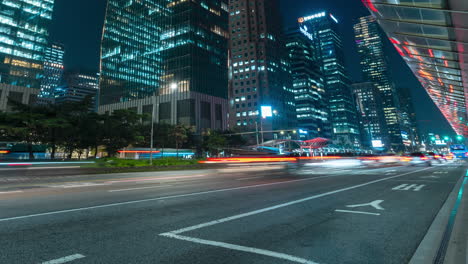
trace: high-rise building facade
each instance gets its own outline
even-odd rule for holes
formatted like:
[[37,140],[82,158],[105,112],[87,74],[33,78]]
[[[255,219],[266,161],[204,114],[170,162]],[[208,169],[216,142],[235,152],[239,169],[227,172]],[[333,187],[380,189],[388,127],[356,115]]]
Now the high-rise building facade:
[[402,129],[402,139],[406,149],[409,151],[416,151],[421,142],[419,130],[417,125],[416,112],[415,114],[411,93],[409,88],[401,87],[397,89],[399,98],[400,108],[400,117]]
[[97,98],[99,86],[99,79],[97,73],[85,73],[77,71],[65,72],[64,77],[63,75],[64,84],[54,88],[54,93],[55,103],[59,104],[67,102],[79,102],[83,100],[88,96],[92,99],[90,110],[95,111],[97,108]]
[[386,127],[389,138],[387,143],[387,147],[397,151],[403,148],[401,124],[400,124],[398,104],[398,98],[395,89],[390,80],[387,64],[383,49],[383,44],[381,35],[378,24],[373,16],[359,17],[359,22],[354,25],[355,36],[355,40],[360,58],[360,62],[362,69],[364,80],[376,83],[381,95],[386,124]]
[[109,0],[102,44],[100,87],[100,112],[112,111],[116,109],[133,109],[140,113],[152,114],[154,122],[163,122],[173,124],[182,124],[193,127],[200,133],[207,129],[227,129],[228,43],[228,0],[181,1],[162,0],[138,1]]
[[327,100],[333,132],[333,138],[336,144],[358,147],[360,146],[359,124],[355,102],[353,98],[351,84],[345,65],[343,47],[341,35],[338,28],[339,21],[330,13],[326,11],[299,18],[299,27],[314,40],[314,44],[320,52],[324,76],[325,76],[325,85]]
[[363,83],[356,83],[352,85],[358,108],[360,115],[362,143],[364,147],[371,147],[382,148],[383,143],[387,141],[386,137],[385,120],[382,107],[381,94],[376,84],[371,82],[365,82]]
[[0,2],[0,83],[16,86],[40,89],[43,73],[45,51],[48,44],[48,27],[51,20],[54,4],[54,0],[9,0]]
[[320,51],[313,44],[314,39],[302,28],[293,28],[288,30],[286,37],[286,47],[289,58],[293,80],[293,87],[295,99],[298,128],[307,132],[307,134],[300,134],[300,136],[307,139],[319,137],[330,138],[332,137],[325,92],[325,80],[322,72]]
[[229,79],[229,121],[231,129],[239,131],[250,132],[262,130],[265,140],[279,138],[281,130],[293,129],[296,125],[296,117],[291,77],[283,40],[281,19],[277,0],[234,0],[229,3],[229,30],[230,34],[229,51]]
[[45,49],[44,64],[44,76],[42,80],[41,86],[41,90],[39,96],[43,98],[54,98],[54,89],[61,85],[64,69],[64,57],[65,49],[63,45],[58,43],[52,43]]

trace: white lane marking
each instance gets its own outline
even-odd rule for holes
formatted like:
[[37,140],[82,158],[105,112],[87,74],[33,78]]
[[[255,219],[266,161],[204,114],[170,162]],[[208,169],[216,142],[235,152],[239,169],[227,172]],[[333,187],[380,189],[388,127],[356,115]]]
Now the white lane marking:
[[232,244],[221,242],[190,237],[178,235],[170,233],[161,234],[161,236],[187,241],[200,244],[218,247],[239,251],[257,254],[266,256],[285,260],[298,263],[309,264],[319,264],[316,262],[312,261],[302,258],[282,253],[261,249]]
[[433,174],[448,174],[448,171],[435,171],[437,172],[433,172]]
[[8,191],[0,192],[0,194],[6,194],[17,193],[21,193],[24,191],[18,190],[14,191]]
[[40,263],[43,264],[58,264],[70,262],[79,259],[84,258],[85,256],[81,254],[76,254],[72,255],[64,257],[57,259],[51,260],[44,262]]
[[109,185],[111,184],[103,183],[99,183],[85,182],[83,183],[69,183],[53,185],[48,185],[45,187],[52,188],[78,188],[85,187],[102,186]]
[[387,170],[384,172],[396,172],[398,170],[393,170],[395,169],[391,170]]
[[107,204],[95,206],[86,207],[48,212],[21,216],[5,218],[0,218],[0,222],[4,222],[14,220],[25,219],[35,217],[51,215],[66,213],[83,211],[117,206],[134,204],[139,203],[170,199],[188,197],[209,194],[231,191],[238,190],[255,188],[289,183],[313,180],[323,178],[328,178],[334,176],[323,176],[311,178],[286,181],[271,183],[252,185],[247,186],[230,188],[207,191],[192,193],[176,195],[161,197],[138,200],[116,203]]
[[152,186],[144,187],[132,188],[124,189],[110,190],[107,192],[115,192],[130,191],[137,190],[148,189],[159,188],[173,186],[171,185],[162,185],[158,186]]
[[334,211],[338,212],[351,213],[360,214],[375,215],[379,216],[381,214],[379,213],[375,213],[369,212],[359,211],[345,210],[337,209]]
[[240,181],[243,180],[247,180],[260,178],[264,178],[264,176],[258,176],[254,177],[242,178],[236,179]]
[[385,210],[384,208],[379,205],[385,200],[376,200],[368,203],[352,205],[347,205],[346,207],[352,208],[368,206],[371,206],[378,210]]
[[419,191],[425,186],[427,185],[423,184],[419,185],[415,184],[402,184],[398,186],[397,186],[391,189],[394,190],[398,190],[411,191],[409,190],[413,189],[413,191]]
[[315,199],[346,191],[351,190],[387,180],[404,176],[410,174],[430,169],[430,168],[423,169],[398,175],[384,178],[344,188],[320,194],[308,197],[302,199],[296,200],[257,210],[228,217],[219,219],[204,223],[183,228],[168,232],[174,234],[178,234],[218,224],[231,221],[250,216],[270,211],[289,206],[301,203]]
[[433,178],[437,179],[441,177],[440,176],[436,176],[433,175],[429,176],[423,176],[419,178]]
[[177,176],[163,177],[159,177],[135,179],[116,180],[112,181],[108,181],[105,183],[114,183],[129,182],[133,182],[152,181],[166,180],[177,179],[198,178],[206,177],[209,175],[195,175],[191,176]]

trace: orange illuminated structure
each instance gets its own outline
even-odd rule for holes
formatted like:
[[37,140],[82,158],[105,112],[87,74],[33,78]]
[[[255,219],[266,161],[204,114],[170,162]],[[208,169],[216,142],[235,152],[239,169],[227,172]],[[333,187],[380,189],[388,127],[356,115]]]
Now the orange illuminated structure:
[[387,35],[398,52],[403,58],[457,134],[468,136],[466,95],[468,84],[468,35],[465,31],[468,27],[468,17],[466,0],[429,0],[407,1],[379,0],[362,0],[363,4],[369,9]]

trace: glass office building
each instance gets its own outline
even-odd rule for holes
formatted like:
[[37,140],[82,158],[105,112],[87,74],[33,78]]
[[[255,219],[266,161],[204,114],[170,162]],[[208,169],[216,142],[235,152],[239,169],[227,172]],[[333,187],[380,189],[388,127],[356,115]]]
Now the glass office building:
[[468,35],[466,31],[468,27],[468,8],[466,0],[421,0],[417,1],[409,0],[394,1],[390,0],[362,0],[364,4],[375,17],[392,42],[396,49],[403,58],[457,134],[468,136],[468,126],[466,96],[468,84]]
[[[202,1],[170,0],[133,1],[109,0],[102,44],[100,88],[100,111],[104,112],[119,109],[134,109],[138,112],[152,114],[155,122],[162,122],[196,127],[196,131],[200,133],[208,129],[227,129],[227,108],[226,110],[228,79],[228,0],[208,0]],[[155,108],[147,103],[155,104]]]
[[325,92],[325,80],[322,71],[320,56],[320,51],[314,46],[313,39],[303,28],[294,28],[287,31],[286,38],[286,46],[289,58],[293,80],[293,87],[296,104],[296,110],[298,126],[301,130],[306,130],[308,134],[300,134],[301,138],[309,139],[318,137],[331,138],[331,128],[328,115],[327,100]]
[[54,0],[4,0],[0,2],[0,83],[16,86],[35,88],[40,89],[43,73],[43,65],[46,47],[47,47],[48,27],[51,20],[54,4]]
[[386,146],[395,150],[401,150],[403,146],[402,137],[402,133],[408,133],[402,129],[401,124],[397,91],[396,90],[390,79],[387,63],[384,52],[382,39],[378,24],[373,16],[367,16],[358,18],[358,23],[354,24],[355,41],[360,59],[360,62],[364,80],[375,83],[381,94],[382,105],[384,113],[385,121],[384,142]]
[[331,124],[332,124],[333,136],[335,143],[342,145],[358,147],[360,146],[359,122],[355,102],[353,98],[351,84],[349,77],[344,64],[344,56],[342,40],[338,27],[338,19],[328,12],[323,11],[300,18],[298,21],[301,28],[314,39],[314,44],[320,52],[325,79],[326,87],[325,85]]
[[171,1],[165,0],[132,1],[122,0],[108,0],[107,5],[101,49],[101,55],[100,104],[110,104],[144,98],[152,95],[161,86],[163,71],[162,54],[163,46],[161,38],[162,32],[169,26],[167,18],[169,13],[167,6]]
[[385,126],[385,121],[384,112],[382,106],[381,92],[380,91],[377,84],[372,82],[364,82],[362,83],[357,83],[353,84],[353,90],[360,115],[361,131],[362,144],[366,147],[382,147],[383,143],[387,141]]
[[64,69],[64,57],[65,49],[63,45],[58,43],[52,43],[46,48],[44,60],[44,76],[42,80],[41,86],[41,90],[39,96],[43,98],[54,98],[54,89],[61,85]]

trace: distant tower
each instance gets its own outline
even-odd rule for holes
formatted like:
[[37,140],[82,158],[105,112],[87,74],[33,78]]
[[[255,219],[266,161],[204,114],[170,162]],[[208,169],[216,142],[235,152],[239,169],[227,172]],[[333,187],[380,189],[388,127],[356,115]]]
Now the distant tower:
[[402,150],[403,146],[402,137],[402,131],[400,125],[397,93],[389,78],[388,68],[383,49],[383,44],[378,24],[373,16],[360,17],[358,23],[354,25],[355,39],[360,58],[364,81],[375,82],[381,94],[382,104],[385,116],[386,134],[388,132],[390,147],[395,150]]
[[286,54],[282,32],[282,27],[278,0],[239,0],[230,2],[229,30],[230,34],[229,51],[229,72],[230,76],[229,87],[230,129],[246,132],[265,131],[271,131],[262,134],[266,140],[281,138],[281,130],[295,129],[296,125],[295,105],[289,66],[286,61]]
[[331,138],[332,136],[327,104],[327,98],[325,92],[325,79],[322,71],[320,50],[315,47],[313,36],[302,28],[296,27],[289,30],[286,35],[286,46],[291,66],[293,81],[293,87],[295,99],[298,128],[302,130],[306,130],[307,134],[304,132],[300,133],[300,137],[307,139],[318,137]]
[[42,80],[41,87],[41,91],[38,97],[47,98],[54,98],[54,89],[60,85],[62,80],[64,69],[64,57],[65,49],[63,45],[58,43],[52,43],[47,47],[45,52],[44,67],[44,76]]
[[321,61],[325,78],[327,100],[333,132],[333,138],[336,144],[358,147],[360,146],[359,124],[355,102],[353,98],[351,84],[348,74],[345,68],[344,54],[342,40],[338,27],[339,20],[330,13],[325,11],[303,17],[298,20],[300,27],[314,39],[314,43],[317,49],[320,50]]
[[357,103],[358,108],[361,115],[360,122],[361,120],[363,145],[367,147],[381,147],[381,143],[386,142],[385,118],[382,106],[381,94],[376,84],[371,82],[366,82],[362,83],[356,83],[352,85]]

